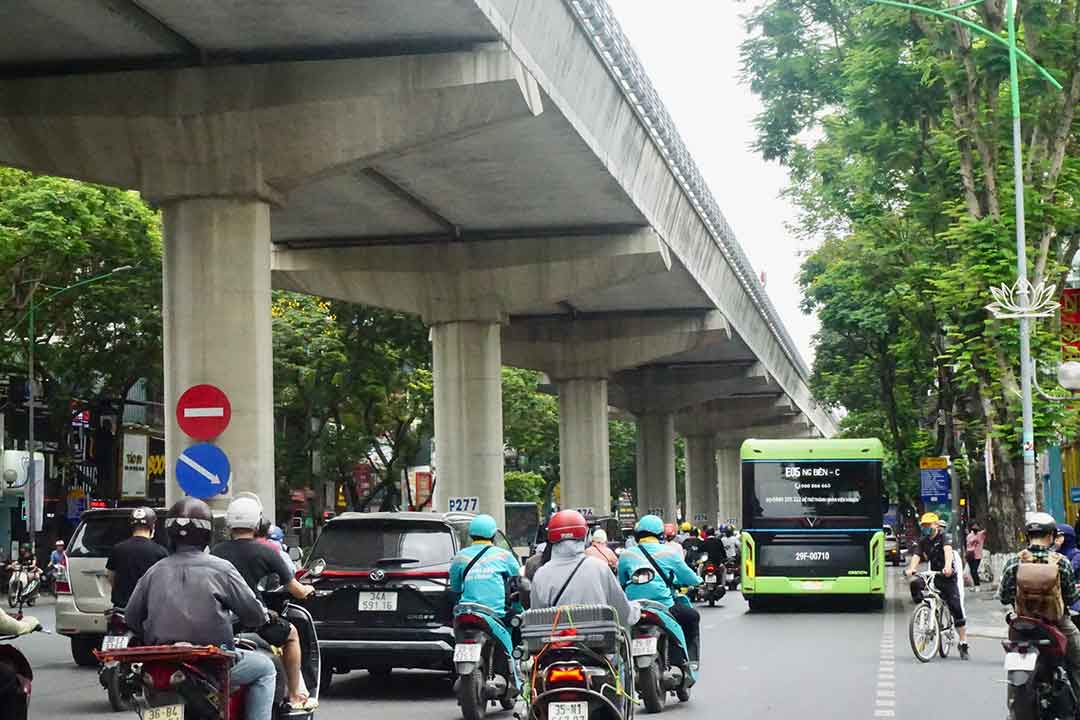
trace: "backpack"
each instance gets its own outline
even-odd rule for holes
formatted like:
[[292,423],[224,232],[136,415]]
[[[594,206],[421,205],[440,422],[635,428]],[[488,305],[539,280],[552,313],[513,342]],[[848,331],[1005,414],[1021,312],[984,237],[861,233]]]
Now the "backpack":
[[1051,622],[1057,622],[1064,616],[1065,608],[1062,595],[1058,569],[1059,553],[1049,552],[1046,563],[1037,561],[1031,552],[1025,549],[1018,555],[1020,563],[1017,568],[1017,589],[1015,603],[1017,613],[1024,616],[1039,618]]

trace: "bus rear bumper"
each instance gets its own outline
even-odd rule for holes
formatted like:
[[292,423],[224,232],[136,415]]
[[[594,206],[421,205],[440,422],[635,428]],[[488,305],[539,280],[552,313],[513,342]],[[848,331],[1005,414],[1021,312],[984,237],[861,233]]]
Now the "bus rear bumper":
[[761,595],[885,595],[884,586],[879,582],[872,583],[871,579],[866,577],[844,578],[802,578],[768,577],[757,576],[751,581],[744,580],[742,591],[744,596]]

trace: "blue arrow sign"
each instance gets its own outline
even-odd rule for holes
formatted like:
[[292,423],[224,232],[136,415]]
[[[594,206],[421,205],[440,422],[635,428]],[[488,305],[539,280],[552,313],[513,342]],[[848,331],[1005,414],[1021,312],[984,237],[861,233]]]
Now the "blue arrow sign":
[[175,471],[179,486],[188,495],[202,499],[223,493],[227,490],[230,477],[230,464],[224,452],[214,445],[204,443],[194,445],[184,450],[177,459]]

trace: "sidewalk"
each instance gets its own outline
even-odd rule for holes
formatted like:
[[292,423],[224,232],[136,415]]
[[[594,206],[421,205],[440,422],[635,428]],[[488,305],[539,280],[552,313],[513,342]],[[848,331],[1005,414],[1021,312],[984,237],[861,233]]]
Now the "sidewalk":
[[1007,627],[1005,621],[1005,615],[1007,608],[1001,604],[997,597],[997,584],[984,584],[977,591],[971,587],[965,588],[964,600],[966,613],[968,620],[968,633],[973,637],[996,639],[1007,639]]

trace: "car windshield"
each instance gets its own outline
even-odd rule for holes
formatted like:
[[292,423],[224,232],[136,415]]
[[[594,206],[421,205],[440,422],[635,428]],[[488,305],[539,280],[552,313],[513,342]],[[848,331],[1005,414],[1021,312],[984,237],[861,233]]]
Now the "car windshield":
[[[110,513],[97,516],[86,516],[72,537],[67,550],[68,557],[108,557],[113,547],[120,542],[129,538],[132,532],[128,515]],[[159,520],[157,538],[160,542],[162,537]]]
[[383,559],[382,567],[398,566],[412,568],[448,564],[454,555],[454,543],[450,528],[440,523],[430,522],[376,521],[360,520],[354,521],[340,520],[328,524],[309,555],[313,559],[323,559],[329,568],[373,568]]

